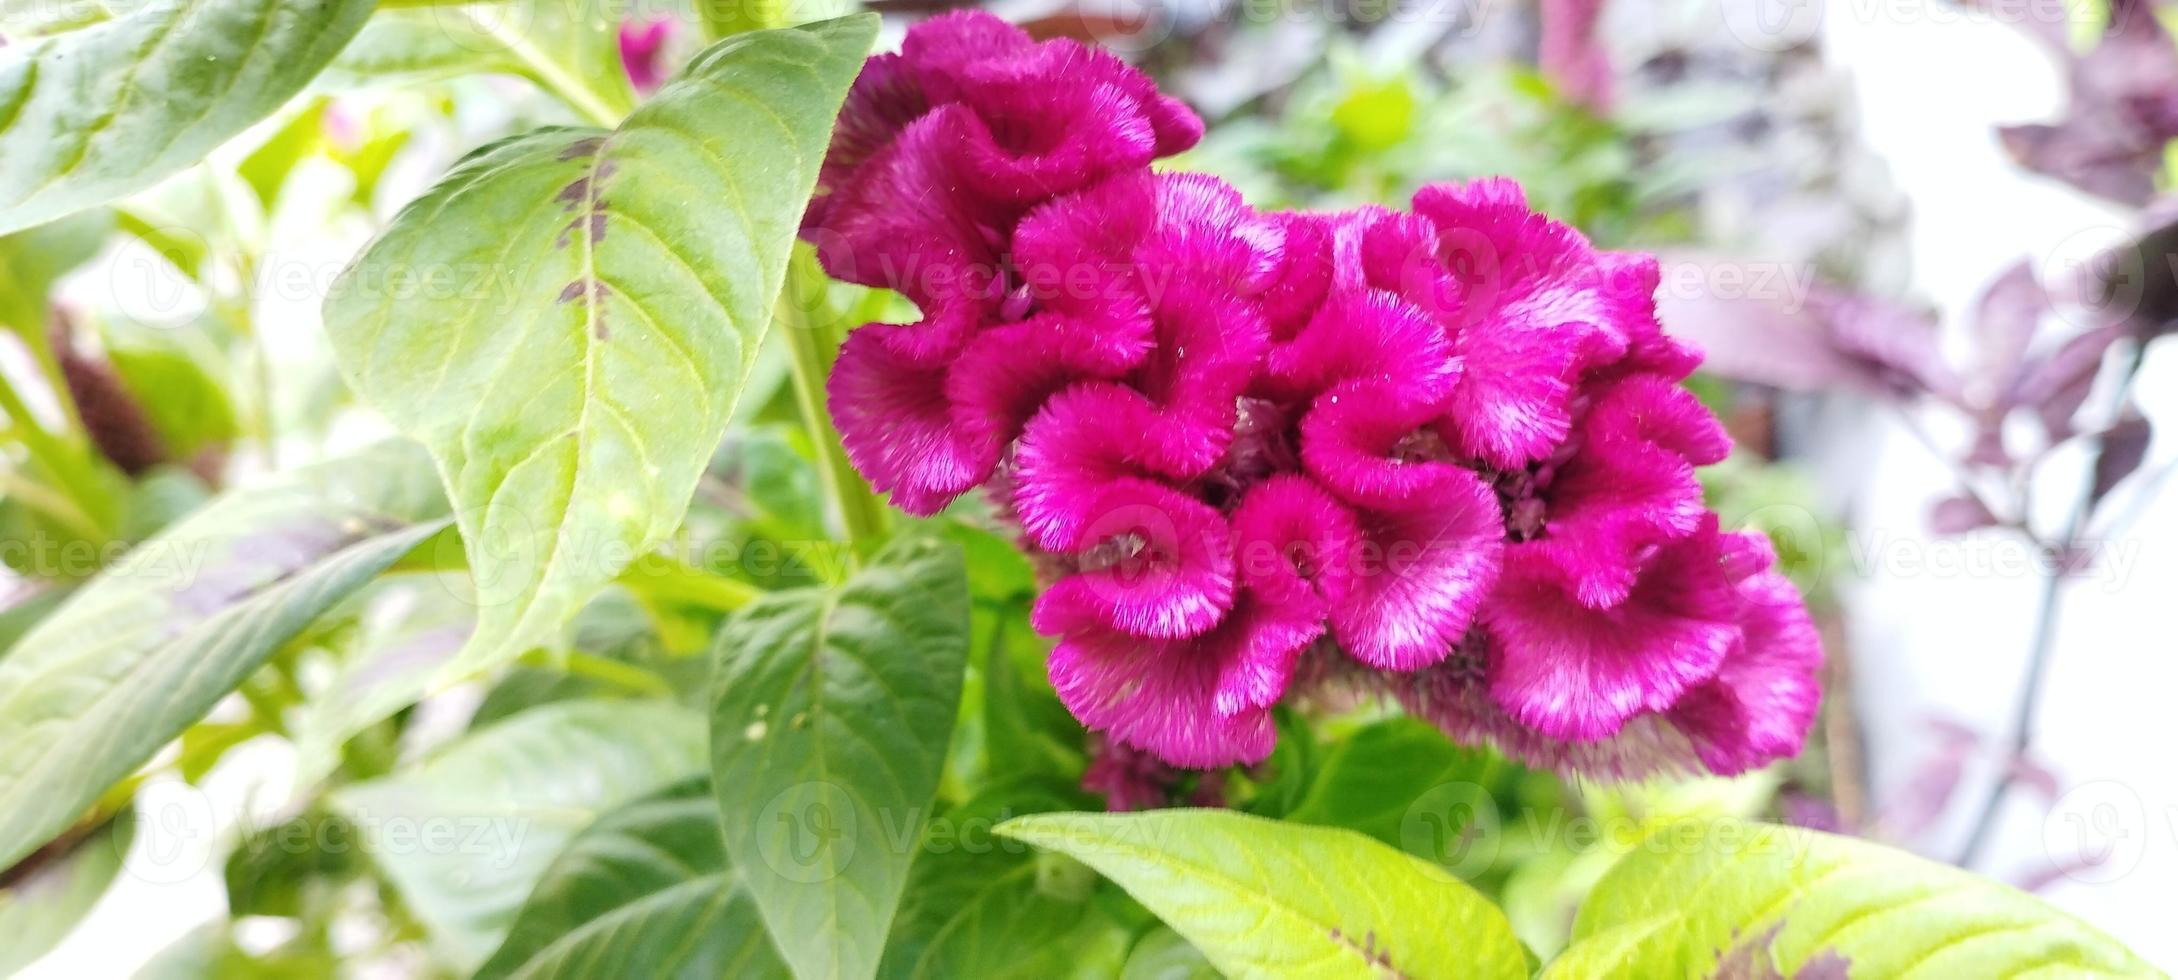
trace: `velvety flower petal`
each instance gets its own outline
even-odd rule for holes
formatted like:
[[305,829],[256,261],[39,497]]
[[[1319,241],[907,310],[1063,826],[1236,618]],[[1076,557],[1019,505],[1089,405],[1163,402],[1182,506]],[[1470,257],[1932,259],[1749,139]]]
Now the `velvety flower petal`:
[[1611,736],[1638,713],[1666,710],[1689,689],[1714,675],[1731,645],[1739,640],[1736,603],[1725,576],[1713,517],[1699,533],[1659,547],[1624,601],[1604,609],[1589,608],[1564,590],[1553,567],[1538,567],[1531,554],[1515,549],[1507,555],[1502,579],[1481,617],[1493,644],[1489,681],[1491,695],[1513,718],[1551,738],[1588,742]]
[[1158,407],[1155,438],[1150,444],[1152,465],[1167,473],[1194,475],[1214,464],[1228,448],[1237,418],[1237,402],[1257,373],[1267,341],[1259,314],[1245,300],[1220,285],[1191,278],[1180,278],[1166,284],[1153,312],[1155,343],[1128,381]]
[[1708,514],[1693,465],[1715,463],[1729,453],[1730,442],[1721,425],[1691,393],[1657,376],[1635,375],[1606,386],[1583,419],[1575,451],[1557,466],[1545,494],[1544,527],[1539,537],[1512,546],[1533,569],[1552,570],[1582,604],[1600,609],[1621,602],[1635,583],[1640,558],[1661,541],[1693,533]]
[[1142,479],[1119,479],[1104,486],[1083,510],[1086,519],[1078,570],[1057,582],[1040,597],[1032,613],[1032,624],[1046,635],[1073,634],[1092,627],[1143,638],[1184,638],[1199,635],[1217,623],[1232,606],[1235,586],[1231,535],[1225,519],[1210,507],[1168,487]]
[[1494,178],[1462,184],[1436,184],[1417,191],[1413,207],[1437,227],[1438,259],[1454,279],[1455,300],[1417,299],[1427,308],[1446,307],[1465,368],[1446,423],[1461,449],[1499,468],[1514,468],[1545,456],[1568,430],[1570,387],[1585,354],[1610,351],[1633,328],[1617,321],[1628,313],[1623,289],[1613,291],[1605,262],[1578,232],[1529,209],[1516,182]]
[[1820,673],[1823,657],[1819,634],[1796,588],[1772,567],[1774,556],[1767,540],[1753,533],[1727,535],[1727,564],[1747,569],[1735,588],[1739,603],[1740,640],[1731,647],[1714,677],[1688,691],[1670,708],[1669,721],[1690,737],[1705,766],[1719,775],[1734,775],[1797,753],[1805,741],[1820,701]]
[[1304,476],[1285,474],[1268,478],[1249,489],[1231,517],[1236,544],[1236,566],[1241,581],[1256,595],[1303,610],[1313,609],[1320,620],[1330,605],[1343,604],[1353,592],[1353,580],[1365,546],[1361,525],[1352,511]]
[[1281,343],[1294,337],[1310,320],[1331,289],[1336,277],[1334,246],[1337,225],[1344,219],[1340,214],[1281,212],[1265,216],[1279,229],[1281,243],[1277,266],[1258,300],[1271,340]]
[[1023,201],[1065,193],[1110,174],[1143,167],[1154,157],[1183,150],[1200,138],[1201,122],[1179,102],[1159,94],[1147,77],[1108,53],[1066,38],[1033,44],[1017,29],[981,12],[963,12],[932,19],[912,29],[902,52],[932,103],[957,102],[971,109],[980,126],[952,150],[979,180],[972,191],[989,197]]
[[1050,677],[1062,701],[1087,727],[1121,743],[1145,750],[1172,765],[1191,769],[1260,762],[1272,749],[1276,733],[1266,706],[1281,696],[1301,653],[1320,632],[1321,624],[1298,620],[1272,604],[1245,597],[1216,629],[1194,639],[1155,641],[1090,629],[1069,634],[1056,645],[1049,660]]
[[1054,314],[982,330],[961,351],[946,379],[946,391],[952,403],[957,438],[965,446],[973,447],[977,458],[999,459],[1026,424],[1052,395],[1078,381],[1121,377],[1140,362],[1147,350],[1149,329],[1145,313],[1132,333],[1109,330]]
[[899,356],[887,341],[888,334],[915,328],[872,323],[849,333],[828,382],[829,405],[850,460],[860,474],[901,509],[922,516],[933,514],[988,477],[994,462],[963,443],[952,427],[952,407],[944,392],[945,368],[921,367]]
[[1405,710],[1439,728],[1458,744],[1488,747],[1530,768],[1555,772],[1568,779],[1613,782],[1701,773],[1700,762],[1688,737],[1655,713],[1633,716],[1611,737],[1589,741],[1569,741],[1544,734],[1512,717],[1492,699],[1478,667],[1458,655],[1444,663],[1407,675],[1386,676],[1383,681]]
[[1497,578],[1503,553],[1503,531],[1495,496],[1480,478],[1465,472],[1460,479],[1445,479],[1436,495],[1408,510],[1368,510],[1358,515],[1363,537],[1346,598],[1330,608],[1333,635],[1351,656],[1362,662],[1389,671],[1413,670],[1443,660],[1468,628]]
[[1025,427],[1015,455],[1013,504],[1028,539],[1038,547],[1055,552],[1072,552],[1082,547],[1082,537],[1096,517],[1097,494],[1116,479],[1135,477],[1190,480],[1215,459],[1199,460],[1198,435],[1215,427],[1214,419],[1176,425],[1170,416],[1129,386],[1084,381],[1051,397]]
[[941,149],[959,141],[974,121],[960,107],[940,107],[914,122],[866,164],[837,178],[805,219],[802,237],[812,243],[827,274],[847,282],[896,289],[930,313],[935,306],[996,304],[1000,246],[1017,215],[950,191],[965,178]]
[[1571,425],[1569,375],[1576,366],[1577,351],[1562,338],[1546,332],[1481,325],[1464,331],[1455,342],[1463,371],[1447,404],[1442,429],[1458,450],[1499,468],[1514,469],[1546,456],[1566,437]]
[[1614,368],[1621,373],[1646,373],[1683,381],[1702,363],[1703,353],[1697,345],[1667,334],[1658,318],[1656,297],[1662,275],[1656,257],[1647,253],[1602,251],[1598,255],[1611,313],[1582,358],[1591,367]]
[[1473,471],[1450,461],[1451,455],[1436,433],[1425,425],[1438,413],[1433,403],[1411,401],[1398,389],[1372,382],[1346,382],[1317,398],[1301,425],[1301,456],[1310,475],[1345,501],[1362,507],[1400,509],[1428,506],[1436,501],[1461,495],[1467,484],[1477,481]]
[[1266,397],[1277,399],[1310,398],[1343,381],[1363,380],[1380,389],[1395,391],[1400,400],[1410,404],[1441,404],[1460,376],[1460,364],[1442,327],[1420,309],[1391,291],[1349,288],[1333,292],[1297,336],[1271,348],[1255,388]]
[[1338,258],[1343,265],[1341,283],[1396,293],[1450,329],[1462,325],[1462,306],[1469,290],[1462,277],[1495,271],[1495,250],[1482,247],[1484,269],[1474,268],[1475,258],[1460,249],[1464,234],[1458,228],[1447,233],[1425,216],[1370,206],[1354,210],[1339,227]]

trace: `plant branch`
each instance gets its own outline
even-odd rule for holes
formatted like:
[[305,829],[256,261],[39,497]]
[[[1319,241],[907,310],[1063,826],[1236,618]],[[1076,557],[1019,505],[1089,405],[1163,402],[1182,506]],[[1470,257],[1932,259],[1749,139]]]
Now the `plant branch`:
[[[2101,455],[2103,439],[2098,437],[2062,535],[2054,544],[2043,545],[2049,565],[2039,602],[2024,684],[2013,714],[2012,734],[2003,757],[2004,767],[1977,810],[1973,827],[1955,863],[1970,870],[1989,845],[2002,804],[2018,780],[2020,762],[2032,747],[2040,699],[2053,652],[2064,583],[2072,571],[2073,554],[2096,504],[2096,461]],[[2145,343],[2135,343],[2112,399],[2112,418],[2123,410],[2145,358]]]
[[826,277],[806,250],[797,250],[790,264],[776,320],[790,354],[794,392],[816,455],[820,478],[839,516],[846,539],[857,554],[883,538],[889,518],[884,505],[854,470],[824,403],[824,385],[846,326],[844,317],[829,302]]

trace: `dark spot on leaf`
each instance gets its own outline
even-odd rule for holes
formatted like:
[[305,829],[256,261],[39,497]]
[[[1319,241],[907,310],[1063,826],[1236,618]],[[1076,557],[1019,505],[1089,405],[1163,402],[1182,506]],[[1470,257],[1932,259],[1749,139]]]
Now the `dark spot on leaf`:
[[558,157],[562,162],[595,155],[603,144],[604,136],[592,136],[576,140],[565,148]]
[[569,183],[553,199],[564,206],[562,210],[573,210],[588,198],[591,180],[591,176],[583,176]]
[[1389,950],[1378,946],[1378,941],[1373,929],[1365,933],[1362,941],[1358,942],[1344,934],[1340,928],[1333,927],[1329,933],[1331,939],[1359,953],[1365,961],[1375,967],[1375,975],[1393,980],[1406,980],[1406,976],[1394,967]]
[[1834,949],[1819,950],[1805,961],[1800,968],[1788,977],[1780,971],[1775,962],[1774,943],[1785,925],[1781,920],[1762,933],[1736,943],[1730,948],[1720,952],[1713,980],[1847,980],[1850,960]]

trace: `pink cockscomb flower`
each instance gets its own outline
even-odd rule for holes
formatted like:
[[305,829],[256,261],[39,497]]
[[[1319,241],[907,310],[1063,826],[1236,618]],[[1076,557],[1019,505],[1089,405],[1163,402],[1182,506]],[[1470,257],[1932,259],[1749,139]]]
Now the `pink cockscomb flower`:
[[659,17],[645,20],[633,19],[622,22],[618,34],[618,43],[623,65],[630,82],[637,92],[647,94],[656,90],[665,80],[671,69],[665,62],[666,47],[679,26],[672,17]]
[[[983,486],[1047,575],[1032,623],[1056,641],[1048,667],[1062,702],[1118,754],[1191,770],[1261,761],[1273,748],[1272,709],[1313,684],[1340,684],[1388,694],[1464,742],[1486,742],[1535,765],[1608,777],[1677,769],[1739,772],[1798,751],[1816,707],[1820,647],[1805,609],[1757,537],[1719,530],[1694,474],[1731,450],[1719,422],[1680,384],[1700,359],[1656,322],[1654,259],[1596,249],[1577,231],[1530,209],[1517,183],[1494,179],[1424,188],[1407,211],[1264,215],[1212,177],[1150,173],[1149,161],[1194,142],[1200,123],[1129,67],[1067,41],[1039,45],[986,14],[944,16],[913,29],[902,53],[873,59],[848,100],[805,230],[837,277],[899,289],[923,309],[922,323],[866,325],[848,337],[830,383],[831,405],[853,464],[901,508],[926,515]],[[1141,802],[1115,783],[1115,806]]]

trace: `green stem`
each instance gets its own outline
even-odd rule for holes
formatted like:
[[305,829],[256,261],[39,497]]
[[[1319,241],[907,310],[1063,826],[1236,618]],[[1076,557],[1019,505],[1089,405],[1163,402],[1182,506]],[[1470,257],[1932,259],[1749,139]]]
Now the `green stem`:
[[598,680],[640,695],[670,697],[675,693],[673,687],[655,673],[623,662],[576,651],[570,651],[563,654],[557,665],[569,674]]
[[764,595],[765,590],[755,585],[694,566],[668,554],[654,552],[630,564],[618,577],[624,586],[649,598],[726,613],[732,612]]
[[471,24],[501,45],[522,64],[524,75],[582,116],[599,126],[608,129],[615,129],[633,107],[632,93],[604,93],[592,90],[580,77],[535,44],[529,34],[532,26],[496,12],[487,14],[463,12]]
[[791,356],[792,379],[797,402],[816,452],[820,477],[838,513],[849,548],[858,557],[884,537],[889,517],[884,505],[854,470],[824,404],[824,384],[846,326],[844,317],[831,306],[826,291],[827,280],[807,251],[795,252],[779,308],[778,323]]

